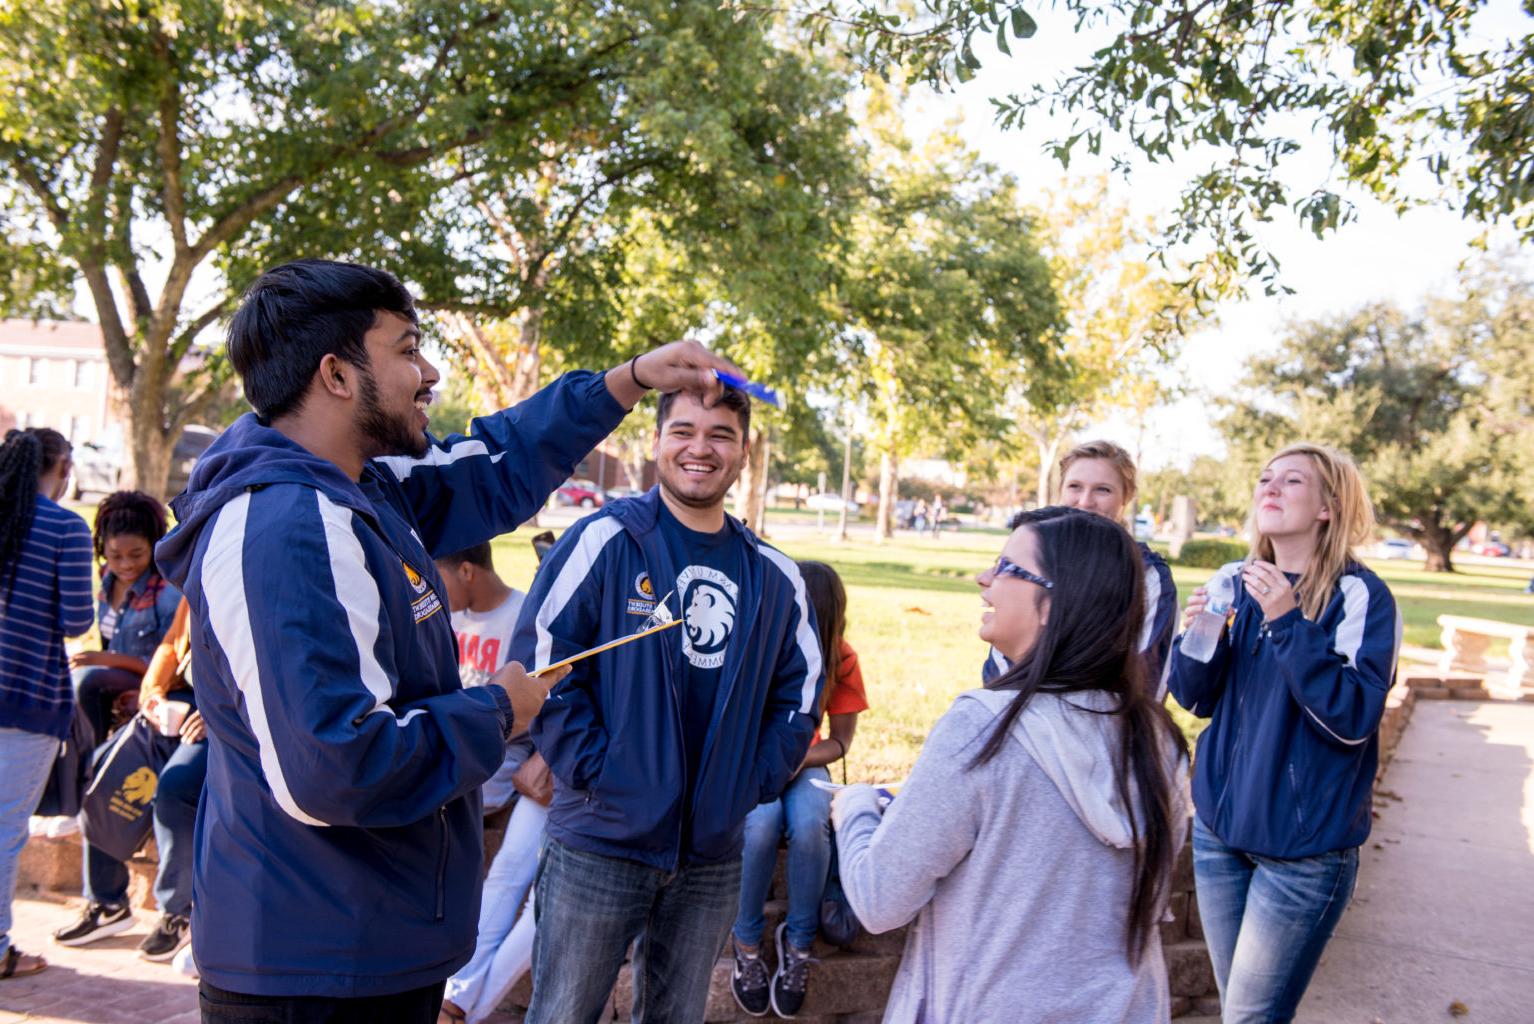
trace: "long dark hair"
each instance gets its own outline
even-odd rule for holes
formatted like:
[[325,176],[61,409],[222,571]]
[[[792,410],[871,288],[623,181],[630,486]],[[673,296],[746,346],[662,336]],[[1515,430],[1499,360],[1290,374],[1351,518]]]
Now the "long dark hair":
[[[98,507],[93,536],[94,552],[98,560],[105,559],[105,544],[108,538],[118,536],[137,536],[145,538],[152,549],[167,532],[166,513],[164,506],[154,497],[139,491],[117,491],[104,498]],[[151,559],[150,572],[157,571]]]
[[70,455],[71,445],[63,435],[50,428],[9,429],[0,448],[0,577],[7,595],[13,585],[22,547],[32,525],[40,476],[50,471]]
[[1033,647],[991,686],[1018,692],[969,766],[973,768],[992,760],[1007,744],[1012,727],[1035,693],[1063,694],[1100,689],[1118,698],[1111,714],[1121,716],[1120,745],[1114,767],[1116,789],[1123,806],[1140,811],[1130,816],[1136,858],[1125,942],[1131,962],[1138,963],[1154,933],[1165,902],[1174,864],[1176,831],[1185,824],[1175,819],[1173,781],[1166,758],[1169,738],[1183,755],[1187,747],[1165,707],[1154,698],[1137,645],[1144,617],[1143,560],[1134,542],[1123,526],[1085,510],[1052,507],[1020,514],[1011,525],[1029,527],[1036,537],[1041,573],[1055,583],[1051,590],[1036,588],[1036,601],[1049,601],[1049,616]]
[[800,561],[798,565],[804,582],[808,601],[815,615],[825,672],[825,680],[820,705],[820,714],[824,713],[837,682],[840,666],[839,648],[845,631],[846,592],[839,575],[828,564],[817,561]]

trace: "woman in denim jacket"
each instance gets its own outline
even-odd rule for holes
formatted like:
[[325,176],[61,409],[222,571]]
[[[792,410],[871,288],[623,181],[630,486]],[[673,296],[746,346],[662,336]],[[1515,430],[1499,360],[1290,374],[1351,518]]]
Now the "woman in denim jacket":
[[103,648],[75,654],[70,660],[77,700],[92,727],[95,744],[103,742],[110,731],[113,707],[120,694],[138,689],[151,657],[172,625],[182,593],[162,577],[153,562],[153,548],[166,532],[166,512],[159,502],[143,492],[121,491],[108,496],[99,506],[93,535],[95,556],[103,565],[102,586],[97,601],[97,624]]

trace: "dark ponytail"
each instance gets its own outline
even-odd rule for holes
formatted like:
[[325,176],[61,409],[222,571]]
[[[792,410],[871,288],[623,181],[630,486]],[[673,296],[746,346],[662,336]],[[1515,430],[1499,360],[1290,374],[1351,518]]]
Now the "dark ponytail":
[[1125,943],[1131,962],[1138,963],[1154,933],[1168,897],[1178,830],[1186,825],[1175,817],[1174,779],[1166,757],[1170,740],[1183,755],[1186,745],[1165,707],[1155,700],[1138,644],[1144,617],[1144,569],[1138,549],[1124,527],[1094,513],[1059,506],[1019,514],[1010,525],[1029,527],[1035,535],[1042,574],[1056,583],[1051,590],[1036,589],[1035,600],[1049,602],[1049,617],[1033,647],[990,686],[1017,692],[969,767],[985,765],[1003,749],[1019,716],[1036,693],[1064,694],[1092,690],[1106,691],[1119,699],[1110,714],[1121,715],[1120,746],[1114,767],[1115,785],[1123,806],[1139,810],[1130,816],[1135,859]]
[[49,428],[9,429],[0,448],[0,581],[8,595],[13,584],[22,548],[33,522],[39,478],[67,458],[71,450],[69,442],[58,432]]

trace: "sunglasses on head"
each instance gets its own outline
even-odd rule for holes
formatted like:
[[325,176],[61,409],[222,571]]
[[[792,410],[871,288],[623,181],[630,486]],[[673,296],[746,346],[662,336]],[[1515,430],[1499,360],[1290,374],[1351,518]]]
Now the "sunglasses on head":
[[1005,556],[999,556],[991,570],[994,576],[1012,576],[1038,585],[1047,590],[1052,589],[1054,585],[1053,581],[1025,569],[1013,562]]

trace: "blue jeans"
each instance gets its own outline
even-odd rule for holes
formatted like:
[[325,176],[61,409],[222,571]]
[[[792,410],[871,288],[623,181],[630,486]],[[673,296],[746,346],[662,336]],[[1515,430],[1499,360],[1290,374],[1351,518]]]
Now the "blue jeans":
[[757,806],[746,819],[739,911],[733,929],[736,939],[745,946],[757,945],[763,938],[765,901],[775,867],[780,836],[788,839],[786,878],[788,909],[786,920],[788,941],[798,949],[810,949],[819,926],[819,910],[831,859],[830,793],[811,784],[811,779],[829,780],[829,773],[823,766],[805,769],[793,778],[779,800]]
[[[162,913],[189,915],[192,903],[194,831],[197,808],[206,775],[208,747],[206,740],[188,744],[167,737],[164,742],[178,744],[160,772],[153,804],[153,823],[158,859],[154,893]],[[126,904],[129,875],[126,864],[85,842],[83,893],[88,900],[114,906]],[[191,702],[188,694],[178,692],[171,697]],[[98,757],[107,747],[103,745],[94,756]]]
[[142,682],[142,675],[121,669],[98,666],[75,670],[72,674],[72,682],[77,702],[91,724],[94,744],[103,744],[110,735],[113,709],[117,698],[123,693],[138,690]]
[[10,944],[8,933],[12,922],[12,906],[19,855],[28,838],[28,822],[41,797],[62,742],[53,736],[0,726],[0,956],[4,955]]
[[1290,860],[1248,854],[1228,847],[1195,816],[1193,831],[1193,854],[1198,908],[1220,994],[1224,1024],[1283,1024],[1293,1018],[1326,945],[1351,898],[1356,880],[1359,853],[1356,848]]
[[738,898],[741,861],[686,866],[675,872],[663,872],[640,863],[579,851],[550,838],[545,844],[535,885],[536,931],[533,953],[533,998],[526,1017],[528,1024],[593,1024],[601,1017],[630,944],[638,937],[632,967],[635,987],[632,1021],[662,1024],[691,1024],[704,1020],[713,967],[720,956]]

